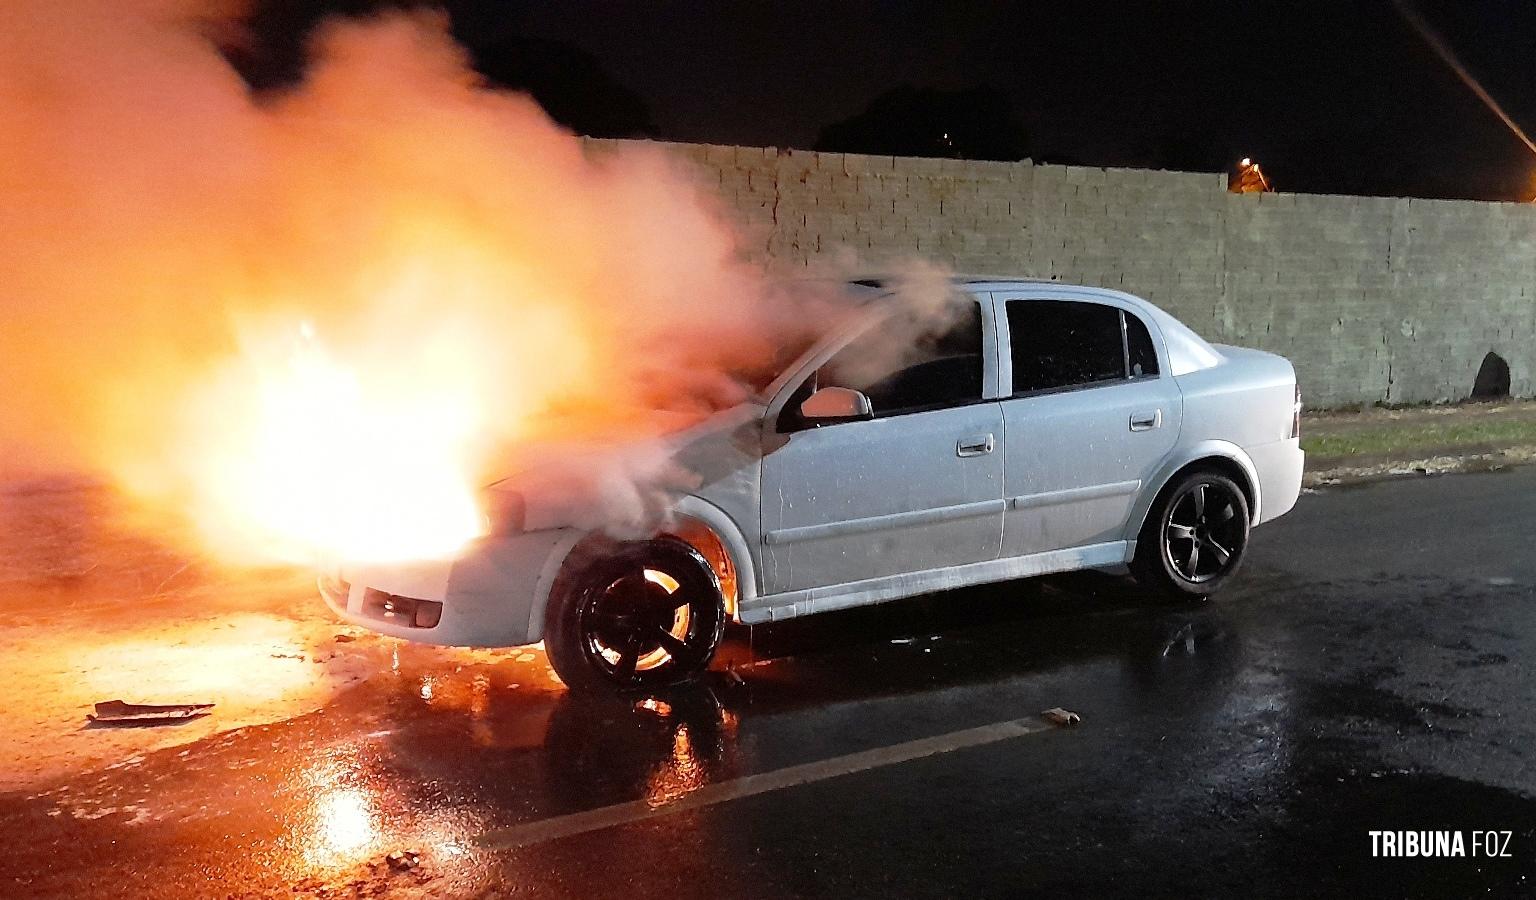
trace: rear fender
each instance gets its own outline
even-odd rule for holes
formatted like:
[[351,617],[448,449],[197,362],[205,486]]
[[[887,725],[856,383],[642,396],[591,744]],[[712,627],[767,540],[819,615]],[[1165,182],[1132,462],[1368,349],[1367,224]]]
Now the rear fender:
[[1143,489],[1131,511],[1123,538],[1128,543],[1127,562],[1134,555],[1136,543],[1152,506],[1158,495],[1177,473],[1191,464],[1204,459],[1217,458],[1228,460],[1242,470],[1248,495],[1251,499],[1250,521],[1258,521],[1261,500],[1259,479],[1256,467],[1248,455],[1240,446],[1227,441],[1207,440],[1185,447],[1180,447],[1166,459],[1156,474]]

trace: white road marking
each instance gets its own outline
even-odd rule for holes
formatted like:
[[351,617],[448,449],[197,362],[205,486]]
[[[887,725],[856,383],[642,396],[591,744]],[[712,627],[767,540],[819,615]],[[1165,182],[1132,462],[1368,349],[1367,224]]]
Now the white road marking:
[[1052,729],[1051,725],[1032,717],[1000,722],[710,784],[669,803],[654,805],[642,799],[487,831],[474,840],[479,846],[494,849],[513,849],[705,807],[960,750],[999,742]]

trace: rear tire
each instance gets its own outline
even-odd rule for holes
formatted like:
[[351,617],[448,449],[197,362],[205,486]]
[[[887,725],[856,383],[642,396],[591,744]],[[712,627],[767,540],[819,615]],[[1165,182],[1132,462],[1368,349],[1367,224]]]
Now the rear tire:
[[546,617],[545,646],[551,666],[572,691],[591,693],[666,687],[690,680],[706,669],[720,641],[725,619],[723,596],[716,575],[707,560],[693,547],[672,539],[659,539],[617,545],[599,556],[578,563],[557,581]]
[[1139,537],[1132,570],[1139,584],[1165,598],[1186,601],[1205,599],[1220,590],[1240,568],[1250,536],[1250,513],[1246,495],[1231,478],[1212,470],[1204,469],[1187,473],[1168,486],[1153,504]]

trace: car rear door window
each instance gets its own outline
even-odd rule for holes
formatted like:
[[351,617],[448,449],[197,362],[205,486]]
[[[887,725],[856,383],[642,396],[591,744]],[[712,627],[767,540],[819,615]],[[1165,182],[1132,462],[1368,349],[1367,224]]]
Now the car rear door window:
[[1013,300],[1006,304],[1010,333],[1014,394],[1067,388],[1124,379],[1127,374],[1127,356],[1119,308],[1094,303],[1048,300]]

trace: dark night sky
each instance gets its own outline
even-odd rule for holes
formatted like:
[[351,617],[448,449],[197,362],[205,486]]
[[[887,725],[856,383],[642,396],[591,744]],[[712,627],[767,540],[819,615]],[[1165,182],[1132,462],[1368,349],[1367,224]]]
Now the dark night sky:
[[[491,46],[506,35],[555,41],[587,51],[610,77],[643,99],[660,138],[809,148],[823,126],[857,113],[876,95],[901,83],[945,89],[992,85],[1010,97],[1028,131],[1031,156],[1096,165],[1163,165],[1218,170],[1244,154],[1258,158],[1281,190],[1528,200],[1536,190],[1536,159],[1422,42],[1386,0],[1228,0],[941,4],[902,0],[740,2],[447,0],[457,31],[468,44]],[[1536,4],[1525,0],[1416,1],[1416,7],[1517,122],[1536,130]],[[305,15],[276,18],[265,39],[275,45],[297,34],[318,4],[304,2]],[[378,4],[336,1],[330,7],[355,8]]]

